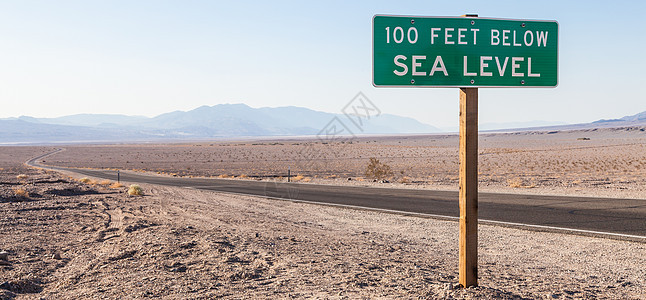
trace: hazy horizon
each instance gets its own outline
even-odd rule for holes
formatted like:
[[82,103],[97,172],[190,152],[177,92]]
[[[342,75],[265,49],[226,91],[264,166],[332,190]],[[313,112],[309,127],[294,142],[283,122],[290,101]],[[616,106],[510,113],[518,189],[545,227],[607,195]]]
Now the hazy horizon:
[[[531,120],[524,120],[526,121],[508,122],[479,123],[480,130],[488,130],[507,129],[524,128],[548,126],[563,125],[570,125],[570,123],[555,121]],[[99,116],[103,115],[108,116],[122,116],[134,118],[142,118],[151,119],[165,114],[177,112],[188,112],[208,105],[204,105],[186,110],[179,110],[164,112],[160,114],[151,116],[122,114],[116,113],[111,114],[95,113],[82,113],[52,117],[37,117],[26,115],[17,116],[2,118],[0,120],[27,118],[35,118],[39,120],[46,119],[56,119],[77,116]],[[251,108],[256,109],[267,109],[291,107],[303,108],[313,110],[309,108],[298,106],[268,106],[256,107],[250,106],[244,103],[222,103],[216,105],[246,105]],[[454,126],[438,127],[433,124],[422,122],[414,118],[406,117],[420,122],[426,125],[430,125],[444,132],[452,132],[458,130],[458,125]]]
[[338,114],[357,92],[362,92],[384,113],[414,118],[423,123],[443,128],[457,126],[458,92],[455,88],[426,89],[376,88],[371,85],[371,21],[375,14],[435,16],[457,16],[467,13],[477,13],[481,17],[554,20],[559,21],[559,84],[558,88],[480,89],[480,123],[514,123],[533,120],[574,124],[622,117],[646,110],[646,105],[631,87],[646,81],[646,75],[640,72],[646,65],[646,59],[626,50],[643,49],[646,42],[633,32],[642,32],[646,27],[639,19],[626,17],[626,11],[641,11],[646,5],[625,1],[615,3],[550,1],[537,3],[512,3],[504,1],[451,3],[410,1],[394,3],[384,1],[366,2],[303,3],[290,1],[233,3],[204,1],[185,3],[149,1],[137,2],[115,1],[107,3],[66,1],[22,1],[0,3],[0,25],[3,30],[0,87],[3,103],[0,118],[27,116],[47,118],[84,113],[138,115],[150,117],[168,112],[227,103],[244,103],[252,107],[298,106]]

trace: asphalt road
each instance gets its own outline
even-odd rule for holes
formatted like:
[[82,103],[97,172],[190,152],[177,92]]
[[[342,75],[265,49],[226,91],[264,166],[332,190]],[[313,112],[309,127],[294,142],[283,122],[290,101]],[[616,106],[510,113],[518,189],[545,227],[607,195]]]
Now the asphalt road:
[[[121,172],[121,181],[155,184],[252,195],[290,199],[331,204],[335,204],[455,217],[459,217],[458,192],[404,189],[360,187],[352,186],[337,186],[291,183],[276,183],[264,181],[190,178],[156,176]],[[479,193],[478,206],[479,219],[500,222],[545,226],[633,236],[646,239],[646,200],[603,198],[550,196],[486,193]],[[116,180],[117,176],[116,171],[79,169],[45,166],[39,165],[36,161],[49,154],[30,160],[27,164],[59,170],[64,170],[95,177]]]

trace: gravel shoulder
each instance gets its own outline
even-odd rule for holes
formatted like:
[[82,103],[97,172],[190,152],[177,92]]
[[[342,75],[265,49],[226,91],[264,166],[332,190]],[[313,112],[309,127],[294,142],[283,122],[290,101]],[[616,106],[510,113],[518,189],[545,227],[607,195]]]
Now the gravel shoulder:
[[[479,229],[479,268],[480,288],[457,289],[457,243],[458,227],[456,222],[282,201],[181,188],[145,185],[143,197],[128,197],[124,187],[112,187],[106,182],[82,182],[58,173],[16,166],[3,169],[0,178],[0,230],[0,251],[6,251],[8,258],[0,263],[0,299],[21,299],[136,298],[161,297],[173,299],[242,298],[294,298],[359,299],[388,298],[507,299],[530,298],[563,299],[586,298],[613,299],[646,299],[646,244],[483,225]],[[15,189],[24,189],[30,196],[18,197]],[[19,180],[20,173],[28,176]]]

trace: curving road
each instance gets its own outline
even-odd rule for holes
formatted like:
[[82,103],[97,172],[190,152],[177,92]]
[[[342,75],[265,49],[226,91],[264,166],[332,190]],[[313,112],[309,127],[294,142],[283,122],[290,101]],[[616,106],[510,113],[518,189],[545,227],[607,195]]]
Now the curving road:
[[[528,227],[539,230],[560,231],[589,235],[610,237],[641,241],[646,241],[646,200],[580,197],[527,195],[492,193],[479,193],[479,218],[481,223],[491,223],[510,226]],[[291,183],[277,183],[262,181],[168,177],[121,172],[120,176],[122,181],[164,185],[295,200],[300,201],[383,210],[447,218],[455,218],[459,217],[458,192],[404,189],[322,185]],[[116,171],[80,169],[40,165],[39,160],[62,150],[58,150],[32,159],[26,164],[38,167],[56,170],[73,172],[88,176],[116,180],[117,176]]]

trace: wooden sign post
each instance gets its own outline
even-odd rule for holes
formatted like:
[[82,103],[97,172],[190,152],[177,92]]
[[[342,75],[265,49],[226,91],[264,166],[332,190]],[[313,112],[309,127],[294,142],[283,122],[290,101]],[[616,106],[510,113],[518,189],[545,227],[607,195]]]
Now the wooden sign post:
[[460,213],[459,254],[459,283],[464,287],[477,286],[477,258],[478,236],[477,232],[478,216],[478,175],[477,171],[478,145],[478,88],[460,88],[459,113],[459,206]]

